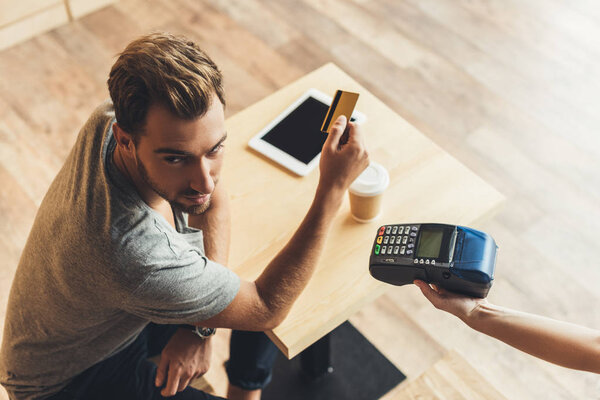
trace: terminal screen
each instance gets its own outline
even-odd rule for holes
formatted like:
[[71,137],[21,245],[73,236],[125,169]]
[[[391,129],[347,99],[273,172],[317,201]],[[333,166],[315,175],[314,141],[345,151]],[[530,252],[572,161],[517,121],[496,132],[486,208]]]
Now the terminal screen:
[[421,258],[440,258],[440,253],[443,237],[443,228],[434,228],[432,229],[422,229],[420,237],[416,257]]

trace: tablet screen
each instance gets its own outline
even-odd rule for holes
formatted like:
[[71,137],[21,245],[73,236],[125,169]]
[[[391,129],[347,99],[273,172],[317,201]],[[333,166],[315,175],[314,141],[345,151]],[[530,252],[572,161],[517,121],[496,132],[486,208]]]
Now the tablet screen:
[[263,140],[285,152],[305,164],[310,163],[321,151],[324,143],[327,137],[326,133],[321,132],[320,128],[326,115],[329,106],[312,97],[309,97],[261,138]]

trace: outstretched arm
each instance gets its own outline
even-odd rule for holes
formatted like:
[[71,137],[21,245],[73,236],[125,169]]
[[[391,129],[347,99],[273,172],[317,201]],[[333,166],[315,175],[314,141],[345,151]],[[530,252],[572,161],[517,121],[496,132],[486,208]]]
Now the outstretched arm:
[[414,281],[428,300],[437,308],[448,312],[456,316],[472,328],[478,331],[500,340],[511,346],[534,356],[564,367],[600,373],[600,331],[569,323],[493,305],[486,300],[467,297],[433,287],[422,281]]
[[[266,267],[262,274],[253,282],[242,280],[239,292],[230,305],[219,314],[198,324],[210,327],[225,327],[234,329],[262,331],[272,329],[284,319],[293,304],[310,279],[323,249],[329,230],[347,189],[355,178],[367,167],[369,161],[360,129],[352,123],[347,123],[345,117],[340,117],[336,122],[323,147],[320,163],[320,179],[313,202],[306,216],[289,242]],[[347,124],[348,128],[348,141],[342,139]]]

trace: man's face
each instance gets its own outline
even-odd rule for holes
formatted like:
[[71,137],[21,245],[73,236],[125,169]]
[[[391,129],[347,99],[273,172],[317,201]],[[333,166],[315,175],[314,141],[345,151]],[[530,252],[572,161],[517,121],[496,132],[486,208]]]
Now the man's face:
[[223,144],[226,137],[223,106],[215,94],[209,109],[202,117],[192,120],[182,120],[160,105],[153,105],[148,110],[145,131],[136,141],[136,158],[138,170],[147,185],[173,206],[192,215],[201,214],[209,208],[211,195],[218,181],[224,153]]

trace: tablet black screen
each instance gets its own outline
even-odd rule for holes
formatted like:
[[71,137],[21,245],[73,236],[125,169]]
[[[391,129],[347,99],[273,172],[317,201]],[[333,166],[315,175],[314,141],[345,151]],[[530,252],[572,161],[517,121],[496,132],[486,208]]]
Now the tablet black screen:
[[307,164],[319,154],[327,137],[320,129],[329,107],[321,102],[312,97],[308,97],[307,99],[262,137],[262,139],[297,159],[305,164]]

